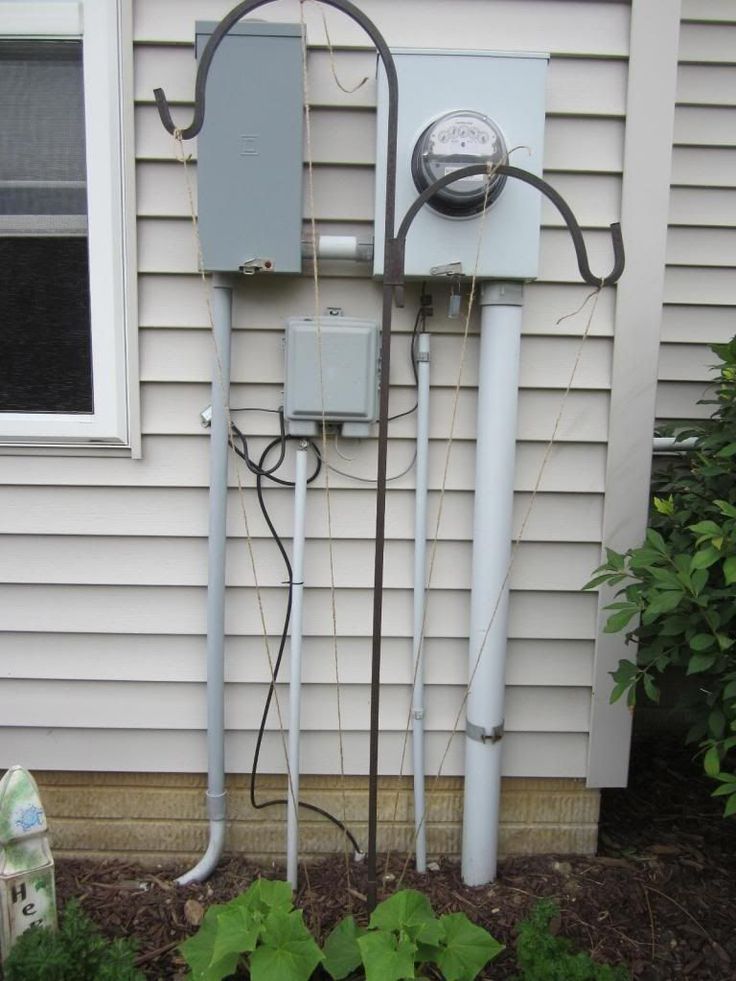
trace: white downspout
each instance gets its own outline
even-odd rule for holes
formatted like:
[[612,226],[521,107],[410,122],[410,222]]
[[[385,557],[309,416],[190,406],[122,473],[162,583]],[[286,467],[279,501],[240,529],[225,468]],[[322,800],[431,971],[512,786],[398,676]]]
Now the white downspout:
[[224,662],[227,482],[229,447],[228,413],[231,366],[232,289],[225,277],[215,274],[213,278],[213,337],[214,347],[211,394],[210,465],[207,611],[207,724],[208,788],[206,794],[209,823],[209,839],[206,851],[195,867],[175,880],[181,885],[206,880],[216,868],[224,847],[226,807],[224,746]]
[[504,706],[505,660],[507,640],[509,593],[508,573],[511,551],[519,366],[523,295],[522,283],[485,282],[481,287],[481,334],[480,341],[469,649],[470,687],[466,707],[466,743],[462,859],[462,878],[467,885],[482,885],[496,877]]
[[308,441],[301,440],[297,450],[295,460],[294,506],[292,564],[292,597],[290,643],[290,677],[289,700],[287,817],[287,879],[293,889],[297,889],[298,867],[298,816],[300,749],[301,669],[304,579],[305,514],[307,484],[307,457]]
[[418,872],[426,872],[425,762],[424,747],[424,624],[426,600],[426,547],[428,472],[430,374],[430,335],[423,331],[417,337],[417,380],[416,466],[413,631],[413,656],[414,684],[412,698],[412,735],[416,868]]

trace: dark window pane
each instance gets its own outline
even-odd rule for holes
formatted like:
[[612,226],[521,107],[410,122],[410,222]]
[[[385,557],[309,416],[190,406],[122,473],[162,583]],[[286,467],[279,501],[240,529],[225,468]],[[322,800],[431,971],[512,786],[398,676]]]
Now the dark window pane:
[[93,401],[86,217],[86,192],[82,50],[81,41],[26,40],[0,40],[0,310],[0,412],[49,413],[93,413]]
[[0,412],[92,413],[93,401],[87,247],[85,238],[35,237],[31,238],[0,238]]

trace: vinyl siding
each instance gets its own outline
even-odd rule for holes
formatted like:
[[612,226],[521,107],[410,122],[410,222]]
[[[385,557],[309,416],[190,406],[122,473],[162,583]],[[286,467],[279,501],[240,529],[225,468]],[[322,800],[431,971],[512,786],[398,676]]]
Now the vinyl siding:
[[[39,769],[191,772],[206,769],[204,678],[208,445],[198,414],[209,402],[211,342],[183,169],[153,107],[152,88],[164,87],[178,122],[188,123],[196,67],[191,46],[195,19],[219,19],[231,5],[207,0],[137,0],[134,10],[142,460],[18,454],[0,459],[0,619],[5,630],[3,764],[18,761]],[[585,776],[597,600],[578,590],[599,558],[604,485],[615,291],[603,292],[513,570],[504,773],[509,776]],[[544,176],[565,195],[584,226],[593,270],[609,271],[611,262],[609,224],[619,216],[625,118],[629,8],[625,3],[570,0],[367,1],[361,4],[393,45],[550,51]],[[435,772],[451,740],[443,774],[462,773],[462,717],[469,597],[478,320],[475,316],[464,367],[427,618],[427,760]],[[336,86],[319,16],[307,11],[316,215],[319,230],[370,236],[373,216],[375,56],[349,22],[327,10],[336,70],[347,86],[370,79],[350,96]],[[284,610],[283,570],[256,504],[250,477],[237,476],[232,464],[228,522],[227,767],[247,772]],[[590,291],[580,283],[571,243],[556,211],[544,205],[540,279],[526,288],[516,471],[515,525],[522,526],[588,315],[556,321],[577,309]],[[332,472],[330,490],[345,770],[366,773],[374,504],[373,489]],[[321,477],[308,496],[304,658],[303,761],[305,773],[340,772],[325,492]],[[410,472],[390,484],[387,511],[381,771],[399,773],[410,699],[414,474]],[[304,278],[249,280],[235,288],[232,405],[278,406],[282,382],[281,333],[285,317],[314,312],[314,289],[306,266]],[[447,288],[433,283],[430,529],[438,513],[451,410],[460,363],[462,322],[447,320]],[[381,290],[363,266],[324,263],[320,301],[359,317],[379,318]],[[408,346],[418,295],[410,285],[405,309],[395,311],[391,377],[394,412],[414,401]],[[388,475],[402,471],[412,458],[414,423],[410,416],[392,423]],[[330,453],[339,468],[370,477],[377,449],[373,440],[341,444],[350,462]],[[272,708],[261,769],[283,773],[284,757],[277,712]],[[277,526],[290,544],[291,495],[275,488],[267,493]],[[272,416],[240,415],[256,450],[275,433]],[[244,526],[246,513],[269,641],[264,640]],[[295,5],[274,4],[261,16],[291,21]],[[196,140],[188,170],[196,201]],[[712,207],[704,198],[681,201],[680,209]],[[710,164],[726,179],[727,163],[715,156]],[[279,686],[282,717],[286,723],[286,690]]]
[[713,408],[695,404],[708,394],[709,367],[716,360],[708,345],[729,340],[736,331],[734,312],[736,303],[736,9],[732,3],[690,2],[683,3],[680,39],[677,98],[667,254],[667,275],[662,327],[657,414],[662,422],[709,415]]

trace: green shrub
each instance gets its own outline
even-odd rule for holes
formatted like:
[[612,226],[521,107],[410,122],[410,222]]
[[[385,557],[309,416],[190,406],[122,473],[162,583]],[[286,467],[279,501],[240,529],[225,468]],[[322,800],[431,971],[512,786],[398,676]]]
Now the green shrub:
[[706,773],[721,783],[713,795],[725,797],[725,816],[736,814],[736,767],[733,760],[736,738],[736,351],[736,340],[711,348],[720,357],[715,398],[705,403],[717,406],[711,418],[680,432],[677,439],[695,438],[695,450],[655,477],[653,507],[644,545],[621,554],[607,549],[607,559],[585,588],[592,589],[604,583],[621,587],[604,630],[615,633],[634,623],[626,638],[639,643],[636,660],[621,660],[615,673],[611,702],[625,695],[633,707],[640,687],[651,700],[659,700],[658,676],[676,674],[693,677],[684,697],[693,724],[685,740],[699,743]]
[[438,969],[445,981],[473,981],[488,962],[497,956],[504,948],[486,930],[472,923],[464,913],[452,913],[436,918],[428,899],[419,891],[406,889],[397,892],[374,909],[367,929],[359,927],[352,917],[347,917],[335,928],[326,941],[324,967],[335,981],[346,978],[362,965],[365,972],[366,981],[392,981],[423,976],[415,971],[426,964]]
[[144,975],[134,967],[135,950],[131,941],[119,939],[111,942],[105,939],[75,901],[65,907],[58,932],[45,927],[29,929],[18,938],[4,964],[4,981],[144,981]]
[[252,981],[306,981],[324,957],[302,918],[302,911],[293,909],[291,886],[286,882],[257,879],[246,892],[227,903],[210,907],[198,932],[183,943],[180,950],[190,968],[192,981],[219,981],[234,974],[238,967],[246,967]]
[[352,976],[362,967],[366,981],[396,981],[417,976],[417,966],[433,965],[447,981],[471,981],[504,948],[485,930],[471,923],[463,913],[449,914],[436,918],[426,897],[415,890],[401,890],[375,908],[367,929],[359,927],[351,915],[342,920],[328,937],[322,953],[302,920],[302,911],[293,909],[291,887],[284,882],[259,879],[244,893],[227,903],[210,907],[198,932],[182,944],[180,949],[191,970],[192,981],[221,981],[241,968],[248,971],[252,981],[307,981],[320,963],[335,981]]
[[539,900],[526,920],[519,925],[516,949],[518,965],[522,972],[518,981],[627,981],[629,974],[622,966],[615,967],[595,963],[587,953],[573,951],[572,944],[568,940],[552,935],[549,928],[551,920],[560,913],[558,907],[550,900]]

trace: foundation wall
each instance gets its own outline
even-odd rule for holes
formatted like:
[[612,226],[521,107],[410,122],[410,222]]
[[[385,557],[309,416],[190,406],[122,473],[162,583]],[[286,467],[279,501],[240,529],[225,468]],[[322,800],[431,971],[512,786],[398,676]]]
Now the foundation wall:
[[[77,857],[130,859],[151,865],[167,862],[188,862],[203,853],[207,840],[204,775],[43,772],[35,774],[48,817],[56,857]],[[502,855],[544,853],[593,854],[596,848],[600,792],[586,788],[583,780],[508,778],[503,781],[500,846]],[[265,863],[282,863],[285,855],[285,808],[281,805],[255,811],[249,801],[248,780],[240,774],[229,779],[227,852],[236,852]],[[301,781],[302,799],[324,808],[346,823],[364,849],[367,837],[367,781],[365,777],[304,776]],[[460,855],[462,820],[462,778],[448,777],[427,781],[428,855],[456,858]],[[411,779],[382,778],[379,787],[379,849],[406,852],[412,849],[413,833]],[[343,835],[329,821],[304,810],[300,830],[301,854],[309,861],[343,849]],[[258,779],[257,800],[262,801],[286,796],[286,782],[284,777],[264,776]]]

